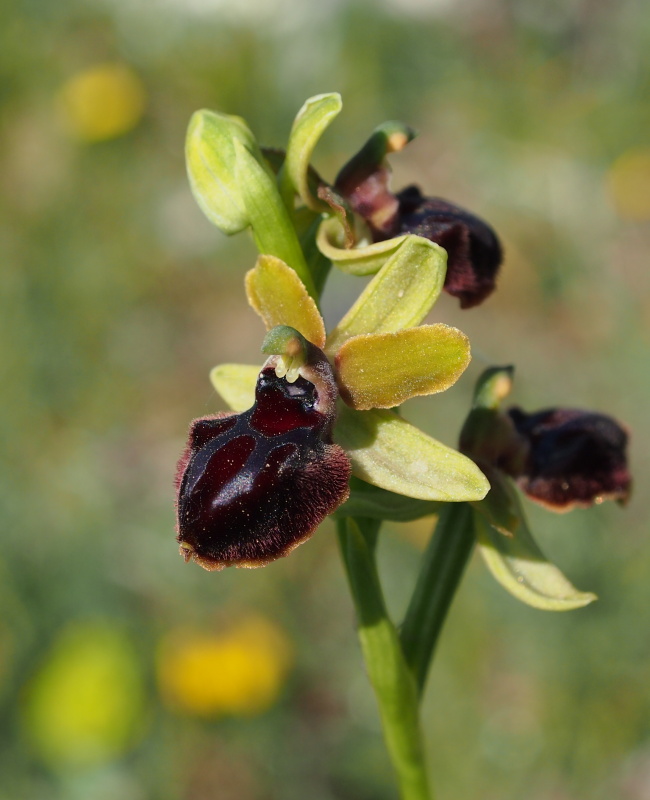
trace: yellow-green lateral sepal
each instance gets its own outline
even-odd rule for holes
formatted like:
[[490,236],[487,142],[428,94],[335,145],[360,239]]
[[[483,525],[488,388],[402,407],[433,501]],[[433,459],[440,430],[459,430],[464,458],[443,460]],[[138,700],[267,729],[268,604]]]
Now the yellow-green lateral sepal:
[[255,366],[236,364],[223,364],[211,369],[210,376],[211,383],[230,409],[238,413],[245,411],[252,407],[255,401],[255,389],[260,370],[260,366]]
[[446,252],[437,245],[421,237],[413,235],[407,237],[368,285],[328,338],[326,350],[334,354],[345,341],[361,334],[376,333],[392,333],[420,324],[437,299],[443,286],[446,272]]
[[[597,599],[596,594],[578,591],[558,568],[548,561],[536,543],[528,527],[523,510],[514,490],[508,490],[510,509],[504,509],[502,513],[496,513],[494,508],[480,509],[481,504],[476,504],[474,513],[476,533],[481,554],[495,579],[515,598],[535,608],[553,611],[568,611],[585,606]],[[502,523],[509,518],[515,520],[511,531],[504,531]],[[502,521],[499,530],[493,525],[496,516]],[[516,514],[512,514],[512,504],[516,509]]]
[[319,249],[335,266],[345,273],[360,276],[375,274],[406,239],[408,234],[383,241],[355,248],[349,248],[345,247],[346,234],[343,225],[335,216],[321,223],[317,236],[316,242]]
[[229,236],[246,228],[250,223],[237,179],[235,166],[236,158],[235,141],[239,142],[252,151],[257,152],[257,145],[253,134],[241,118],[201,109],[192,115],[188,129],[186,140],[186,162],[191,189],[200,207],[210,221]]
[[293,124],[286,153],[286,157],[281,175],[281,192],[287,202],[292,201],[294,190],[298,194],[303,203],[314,211],[320,212],[329,210],[328,206],[313,195],[308,184],[308,176],[309,164],[314,148],[324,131],[339,113],[342,107],[341,96],[337,93],[318,95],[308,99],[298,113]]
[[262,254],[258,259],[255,268],[247,273],[245,281],[247,296],[250,304],[263,320],[268,330],[278,325],[286,325],[296,329],[308,340],[321,349],[325,344],[325,327],[317,306],[295,271],[278,258]]
[[468,338],[458,329],[442,324],[435,324],[406,329],[395,333],[358,335],[346,341],[339,350],[335,359],[342,398],[352,407],[360,410],[395,407],[411,397],[441,392],[452,386],[467,367],[471,358]]
[[488,481],[473,461],[430,437],[392,412],[383,410],[355,411],[343,405],[340,409],[334,435],[335,441],[343,447],[351,461],[354,475],[376,486],[410,497],[427,500],[468,501],[483,499],[489,488]]

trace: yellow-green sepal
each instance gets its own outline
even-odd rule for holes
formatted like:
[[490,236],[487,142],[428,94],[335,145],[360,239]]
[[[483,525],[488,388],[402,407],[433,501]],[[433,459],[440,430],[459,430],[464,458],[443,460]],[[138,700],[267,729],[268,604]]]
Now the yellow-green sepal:
[[334,353],[348,340],[355,336],[371,333],[392,333],[418,325],[425,317],[437,299],[443,287],[446,273],[446,252],[437,245],[419,236],[411,235],[404,239],[399,247],[384,264],[328,338],[326,348],[327,352]]
[[188,128],[185,151],[188,176],[193,194],[198,204],[210,221],[229,236],[249,227],[250,222],[236,174],[235,164],[237,156],[234,142],[238,142],[261,158],[255,137],[242,118],[202,109],[192,115]]
[[354,475],[376,486],[406,496],[425,500],[448,501],[469,501],[482,499],[489,489],[489,482],[473,461],[427,435],[394,413],[386,410],[356,411],[341,405],[333,439],[344,448],[351,462]]
[[285,325],[296,329],[309,341],[321,349],[324,345],[326,336],[324,323],[316,305],[297,273],[280,259],[269,255],[260,255],[255,267],[246,274],[245,285],[249,303],[263,320],[268,330],[279,325]]
[[548,561],[535,541],[529,528],[518,495],[506,477],[491,473],[490,478],[495,492],[494,496],[474,505],[474,520],[479,549],[492,575],[515,598],[535,608],[552,611],[567,611],[585,606],[597,599],[595,594],[577,590],[558,567]]
[[336,357],[337,374],[342,396],[347,404],[358,410],[368,410],[372,408],[392,408],[415,396],[428,395],[446,390],[456,382],[471,360],[469,339],[459,329],[439,323],[411,328],[393,333],[369,334],[356,336],[346,341],[339,350]]
[[322,254],[344,273],[360,276],[375,274],[407,238],[408,234],[383,241],[354,248],[346,247],[346,229],[337,217],[332,217],[323,221],[320,225],[316,239],[317,245]]
[[210,373],[210,381],[215,389],[231,410],[240,413],[252,407],[255,401],[255,389],[261,366],[256,366],[236,364],[223,364],[213,368]]
[[324,131],[341,110],[342,106],[341,96],[337,92],[317,95],[308,99],[297,114],[292,127],[286,153],[286,157],[280,175],[280,186],[282,195],[289,208],[292,208],[294,193],[297,193],[304,204],[313,211],[320,212],[329,210],[328,206],[314,195],[310,188],[308,178],[310,160],[314,149]]

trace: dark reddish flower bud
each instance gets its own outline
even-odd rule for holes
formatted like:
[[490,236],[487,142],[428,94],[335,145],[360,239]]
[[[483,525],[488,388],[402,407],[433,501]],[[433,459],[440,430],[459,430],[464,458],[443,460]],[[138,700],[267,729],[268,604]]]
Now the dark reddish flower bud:
[[488,224],[469,212],[443,199],[424,197],[416,186],[412,186],[403,190],[397,195],[399,205],[397,234],[411,233],[422,236],[438,244],[446,250],[448,255],[447,270],[444,288],[447,292],[460,300],[461,308],[468,308],[480,304],[495,288],[496,278],[502,259],[502,249],[496,234]]
[[337,391],[332,369],[324,354],[291,328],[272,329],[266,341],[281,345],[265,352],[282,352],[268,359],[258,377],[254,407],[241,414],[223,414],[196,420],[191,425],[189,442],[178,466],[177,479],[178,540],[185,560],[193,559],[208,570],[219,570],[227,566],[258,567],[284,556],[311,536],[321,521],[347,499],[350,462],[342,449],[330,440],[336,405]]
[[605,415],[573,409],[549,409],[528,415],[515,406],[507,412],[528,453],[513,471],[503,466],[517,481],[522,490],[534,500],[554,510],[563,511],[576,507],[584,507],[610,499],[626,502],[630,492],[631,481],[626,458],[627,432],[612,418]]
[[[387,154],[401,150],[414,137],[414,132],[400,123],[390,122],[377,128],[363,147],[340,171],[334,183],[334,191],[353,211],[364,219],[375,242],[410,233],[424,237],[444,248],[448,254],[445,290],[459,299],[462,309],[480,304],[495,288],[496,277],[502,260],[502,248],[494,230],[486,223],[466,210],[439,198],[425,197],[416,186],[411,186],[394,195],[389,186],[391,172],[386,159]],[[339,206],[331,197],[323,196],[336,212]]]
[[416,132],[401,123],[392,121],[378,127],[358,153],[344,165],[337,176],[334,185],[335,191],[344,197],[352,210],[367,222],[376,240],[389,238],[395,235],[399,205],[398,198],[389,190],[390,168],[386,160],[386,154],[399,151],[414,138]]

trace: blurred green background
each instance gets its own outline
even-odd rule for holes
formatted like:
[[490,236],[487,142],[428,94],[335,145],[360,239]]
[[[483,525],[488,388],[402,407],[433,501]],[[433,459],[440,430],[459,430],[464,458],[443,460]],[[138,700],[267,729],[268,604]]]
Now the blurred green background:
[[[553,615],[521,606],[492,581],[478,557],[471,565],[444,632],[423,712],[430,758],[441,800],[650,799],[650,544],[647,535],[650,279],[650,7],[641,0],[387,0],[374,2],[286,0],[62,0],[3,0],[0,4],[0,191],[2,438],[0,589],[0,799],[5,800],[190,800],[387,800],[395,794],[355,636],[352,612],[330,524],[291,556],[262,570],[209,573],[181,561],[174,538],[173,475],[190,419],[222,408],[206,377],[212,365],[229,361],[259,363],[262,325],[245,303],[242,278],[256,256],[246,235],[229,240],[207,222],[191,198],[183,164],[184,133],[191,113],[202,106],[242,115],[264,144],[283,146],[294,114],[308,95],[340,90],[345,106],[316,153],[316,167],[330,179],[376,124],[395,117],[418,127],[421,136],[393,161],[396,188],[416,180],[424,190],[470,207],[498,229],[507,251],[498,291],[479,309],[463,312],[445,295],[431,318],[459,326],[472,338],[474,363],[452,391],[406,404],[406,416],[449,444],[454,444],[475,378],[487,363],[517,364],[515,400],[530,411],[555,404],[609,411],[633,430],[631,453],[637,491],[626,510],[610,505],[557,517],[528,506],[540,544],[579,588],[598,592],[599,602],[581,611]],[[434,521],[387,528],[381,544],[381,565],[391,607],[399,620],[411,588],[418,556]],[[360,289],[353,278],[337,278],[324,296],[326,319],[334,322]]]

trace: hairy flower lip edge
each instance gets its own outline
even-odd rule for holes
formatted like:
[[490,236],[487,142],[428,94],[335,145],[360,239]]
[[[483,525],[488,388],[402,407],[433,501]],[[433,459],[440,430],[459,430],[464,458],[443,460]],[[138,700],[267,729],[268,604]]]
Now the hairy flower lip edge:
[[[629,470],[627,454],[629,431],[626,427],[609,415],[582,409],[555,407],[528,413],[513,405],[506,413],[524,442],[528,452],[519,469],[509,473],[523,492],[533,501],[547,509],[561,514],[579,508],[584,509],[610,500],[624,506],[631,496],[633,481]],[[545,446],[541,439],[562,435],[567,436],[565,462],[555,475],[553,464],[535,463],[539,457],[535,452]],[[533,425],[535,419],[545,421],[546,428],[536,435],[533,429],[528,437],[523,431],[526,421]],[[580,464],[580,459],[587,458],[597,465],[596,471],[590,474],[585,464]],[[554,455],[562,457],[561,442],[555,448]],[[574,470],[563,474],[562,469],[570,470],[572,466]],[[611,441],[612,435],[619,441]]]
[[[231,559],[214,553],[218,546],[232,551],[232,542],[212,544],[218,524],[209,519],[210,532],[198,534],[182,520],[183,486],[193,459],[215,439],[209,438],[203,443],[196,440],[199,423],[214,420],[236,419],[233,433],[241,421],[248,435],[263,447],[271,447],[270,454],[285,446],[281,433],[274,445],[264,444],[270,437],[252,422],[257,409],[262,409],[264,398],[260,381],[263,375],[274,375],[278,381],[289,383],[275,373],[281,356],[277,354],[271,355],[260,370],[256,387],[256,400],[252,407],[242,413],[222,412],[193,420],[188,440],[177,466],[176,479],[177,537],[180,553],[186,562],[193,560],[208,571],[218,571],[228,566],[251,568],[261,567],[287,555],[311,537],[322,521],[348,499],[351,464],[344,450],[332,441],[332,427],[336,414],[336,401],[338,393],[331,368],[321,350],[308,342],[308,361],[300,367],[301,376],[313,386],[318,399],[311,407],[319,417],[317,439],[309,445],[312,427],[304,428],[307,439],[296,462],[294,449],[288,458],[292,459],[289,473],[280,470],[273,486],[262,498],[278,493],[278,504],[270,512],[257,509],[257,515],[246,512],[249,524],[235,548],[250,548],[243,535],[263,529],[269,540],[263,544],[256,538],[254,547],[264,553],[250,557],[237,555]],[[287,517],[292,500],[297,502],[297,509]],[[247,462],[247,455],[235,474],[239,475]],[[290,491],[286,484],[287,475],[293,483]],[[198,547],[199,535],[208,542]],[[194,481],[196,486],[208,467],[204,465],[202,475]],[[240,430],[230,442],[242,438]],[[289,425],[288,432],[302,429]],[[250,499],[243,495],[244,504]]]
[[612,499],[623,506],[629,499],[633,483],[628,464],[627,451],[629,430],[612,416],[589,410],[561,407],[551,407],[528,413],[516,405],[501,411],[501,404],[511,391],[513,382],[513,367],[486,368],[477,381],[472,409],[460,433],[460,449],[474,460],[485,471],[496,470],[513,481],[530,500],[556,513],[564,513],[577,508],[588,508]]

